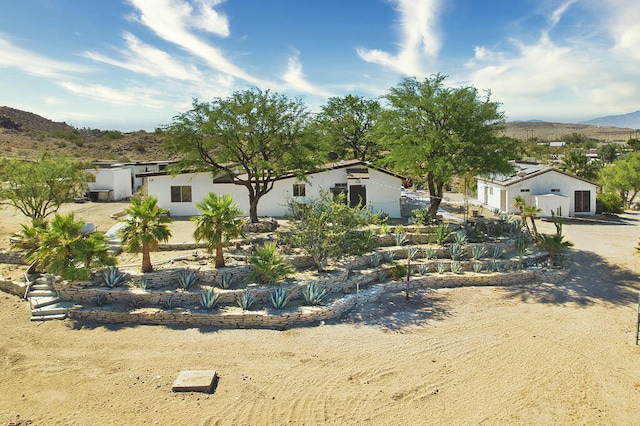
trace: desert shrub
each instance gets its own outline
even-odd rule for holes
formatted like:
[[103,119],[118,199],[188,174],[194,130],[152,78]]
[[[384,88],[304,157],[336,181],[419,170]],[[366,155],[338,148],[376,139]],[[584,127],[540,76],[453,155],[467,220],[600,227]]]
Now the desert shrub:
[[597,201],[602,205],[602,209],[603,213],[610,214],[619,214],[624,212],[624,202],[621,197],[618,193],[610,192],[604,192],[597,195]]
[[395,263],[390,269],[390,273],[393,280],[400,280],[407,275],[407,273],[408,269],[406,264]]
[[326,294],[326,290],[322,288],[315,282],[309,282],[302,292],[303,296],[307,303],[313,305],[317,305],[321,304],[323,299]]
[[288,291],[282,287],[278,287],[272,290],[270,298],[273,306],[276,309],[283,309],[286,305],[290,299],[290,295]]
[[420,225],[429,225],[432,223],[432,219],[427,209],[415,209],[417,210],[413,210],[412,221],[413,224]]
[[250,261],[254,268],[254,270],[249,278],[259,283],[272,285],[292,274],[295,270],[282,255],[278,253],[276,243],[272,242],[266,242],[264,246],[256,251],[256,256],[252,257]]

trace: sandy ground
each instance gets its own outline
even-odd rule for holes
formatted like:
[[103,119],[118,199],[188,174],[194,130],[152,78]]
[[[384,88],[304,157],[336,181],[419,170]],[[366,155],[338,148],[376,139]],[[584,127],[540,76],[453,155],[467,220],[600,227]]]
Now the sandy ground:
[[[574,263],[571,276],[561,284],[536,283],[513,287],[443,289],[419,292],[407,303],[400,294],[389,294],[378,304],[366,306],[344,318],[319,326],[281,331],[80,324],[68,320],[42,323],[30,323],[28,305],[16,297],[0,293],[0,425],[14,423],[42,425],[147,424],[172,425],[461,424],[579,424],[640,425],[640,347],[635,345],[639,260],[633,252],[639,235],[640,215],[630,212],[613,224],[565,223],[565,233],[576,245],[572,253]],[[216,369],[220,378],[214,394],[171,393],[171,385],[181,369]],[[103,218],[91,218],[103,230],[114,224]],[[74,206],[90,216],[92,206]],[[551,233],[552,225],[543,222],[540,227]]]

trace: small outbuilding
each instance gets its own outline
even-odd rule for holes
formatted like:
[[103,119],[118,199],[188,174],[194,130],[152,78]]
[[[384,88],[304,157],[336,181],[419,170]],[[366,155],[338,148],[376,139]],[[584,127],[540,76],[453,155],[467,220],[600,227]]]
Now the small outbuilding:
[[478,201],[489,207],[504,212],[514,214],[520,212],[514,205],[515,196],[523,196],[529,205],[534,205],[542,210],[541,216],[550,216],[552,212],[562,211],[562,216],[591,216],[596,214],[596,197],[599,185],[595,183],[554,168],[531,162],[515,161],[514,166],[514,173],[507,175],[484,176],[477,178]]

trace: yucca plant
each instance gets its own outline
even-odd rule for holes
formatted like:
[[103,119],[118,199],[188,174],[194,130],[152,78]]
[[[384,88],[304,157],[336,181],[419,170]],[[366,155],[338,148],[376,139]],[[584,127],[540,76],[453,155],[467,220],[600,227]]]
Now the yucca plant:
[[452,261],[450,264],[450,270],[455,274],[461,274],[463,271],[461,263],[458,261]]
[[108,287],[113,288],[117,287],[121,285],[125,282],[125,274],[119,271],[117,267],[112,266],[101,272],[101,278],[103,283]]
[[215,287],[206,287],[200,295],[200,303],[203,308],[207,310],[211,310],[214,309],[218,302],[220,297],[220,293],[215,291]]
[[381,254],[377,252],[376,252],[372,254],[370,258],[370,263],[373,268],[377,268],[380,265],[382,258]]
[[473,266],[473,270],[475,273],[479,273],[482,272],[483,267],[483,263],[481,262],[476,261],[475,263],[474,261],[472,268]]
[[438,262],[437,266],[437,270],[438,274],[443,274],[445,273],[447,268],[447,264],[443,262]]
[[323,299],[326,294],[326,290],[322,288],[315,282],[309,282],[302,292],[304,298],[305,298],[306,302],[312,305],[317,305],[321,304]]
[[236,300],[239,306],[243,310],[247,310],[251,307],[254,302],[254,299],[250,290],[249,289],[245,289],[238,295]]
[[290,295],[288,291],[282,287],[278,287],[271,291],[270,299],[272,304],[275,309],[283,309],[286,305],[290,299]]
[[228,289],[231,287],[235,280],[235,278],[232,273],[223,273],[220,278],[219,287],[223,289]]
[[178,274],[177,281],[178,279],[178,286],[184,290],[188,290],[196,283],[198,279],[196,273],[193,271],[185,270],[181,270]]
[[451,245],[450,250],[450,255],[452,260],[457,261],[461,259],[463,254],[463,248],[461,244],[455,243]]
[[471,248],[471,255],[473,260],[479,260],[486,255],[487,251],[485,246],[483,245],[476,245]]

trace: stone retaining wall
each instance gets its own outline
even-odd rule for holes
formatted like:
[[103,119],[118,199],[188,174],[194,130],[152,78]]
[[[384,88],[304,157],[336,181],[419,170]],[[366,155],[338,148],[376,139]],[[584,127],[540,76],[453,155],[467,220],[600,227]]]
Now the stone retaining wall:
[[20,297],[24,297],[26,286],[25,284],[20,282],[14,281],[8,278],[0,277],[0,291],[14,295]]
[[4,251],[0,251],[0,263],[7,264],[13,264],[22,265],[26,264],[23,258],[24,253],[20,252]]

